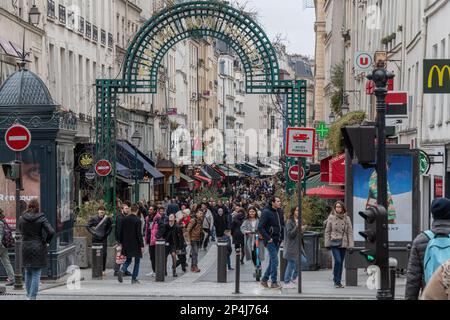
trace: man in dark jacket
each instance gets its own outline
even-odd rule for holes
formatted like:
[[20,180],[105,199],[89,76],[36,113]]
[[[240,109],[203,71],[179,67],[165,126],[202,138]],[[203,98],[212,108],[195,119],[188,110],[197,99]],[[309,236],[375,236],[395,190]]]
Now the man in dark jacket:
[[[116,241],[118,241],[119,237],[119,233],[123,219],[129,214],[130,206],[131,208],[131,203],[128,201],[121,205],[120,212],[116,217],[115,234]],[[121,265],[115,263],[114,270],[114,276],[118,276],[118,273],[120,269]],[[131,274],[127,269],[124,274],[126,276],[131,276]]]
[[268,250],[270,259],[269,265],[262,279],[261,283],[263,287],[268,288],[268,282],[270,276],[271,278],[271,288],[275,289],[279,289],[282,287],[277,283],[278,253],[279,249],[284,237],[284,218],[281,209],[281,200],[277,197],[272,197],[267,207],[263,209],[260,221],[259,222],[258,229],[263,238],[263,241]]
[[168,206],[167,205],[166,216],[165,222],[167,222],[168,218],[170,215],[171,214],[176,214],[180,209],[179,205],[176,203],[176,199],[171,199],[171,200]]
[[[186,246],[184,239],[183,233],[181,228],[176,222],[176,218],[174,214],[169,215],[169,221],[160,228],[158,230],[157,239],[164,239],[166,243],[166,259],[170,254],[172,258],[172,265],[173,277],[177,277],[176,271],[177,265],[177,252],[180,252],[181,250],[185,250]],[[183,264],[183,271],[186,271],[186,266]],[[167,274],[167,263],[165,272],[167,276]]]
[[217,211],[213,212],[214,226],[215,226],[216,234],[218,238],[222,238],[224,235],[225,230],[229,230],[230,228],[230,224],[228,220],[228,218],[224,212],[223,208],[218,208]]
[[109,217],[105,216],[106,210],[104,206],[99,206],[98,211],[98,215],[92,218],[89,222],[86,227],[88,231],[92,234],[92,241],[93,245],[102,245],[103,249],[103,274],[105,277],[107,254],[107,250],[108,246],[107,241],[108,237],[112,230],[112,222]]
[[139,209],[135,203],[131,208],[131,214],[126,217],[122,220],[121,227],[119,231],[119,243],[122,248],[122,253],[127,259],[118,274],[118,278],[119,282],[123,282],[123,274],[131,263],[134,257],[134,265],[131,283],[136,284],[140,283],[137,279],[139,272],[140,258],[141,260],[144,249],[144,245],[142,231],[142,224],[140,218],[136,217]]
[[[407,272],[407,279],[405,293],[405,299],[410,300],[418,300],[420,291],[424,289],[425,285],[424,280],[424,258],[429,239],[426,234],[422,233],[416,237],[413,243],[409,260]],[[439,198],[432,201],[431,210],[433,218],[433,222],[431,231],[435,234],[439,234],[446,235],[450,234],[450,200],[445,198]]]

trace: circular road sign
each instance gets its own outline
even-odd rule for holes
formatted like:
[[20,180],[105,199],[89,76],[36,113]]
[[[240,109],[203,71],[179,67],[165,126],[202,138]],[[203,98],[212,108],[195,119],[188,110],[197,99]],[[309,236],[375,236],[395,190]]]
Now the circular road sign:
[[431,162],[430,158],[428,154],[422,150],[420,150],[419,157],[419,164],[420,172],[423,176],[423,174],[428,174],[429,170],[430,170]]
[[299,180],[299,166],[297,165],[293,165],[295,166],[290,167],[288,174],[290,179],[295,182],[299,182],[300,179],[304,179],[305,173],[303,166],[300,170],[300,178]]
[[13,151],[18,152],[23,151],[29,147],[31,143],[31,134],[29,130],[24,126],[16,124],[12,126],[6,131],[5,138],[6,145]]
[[101,160],[97,162],[95,166],[95,171],[98,175],[103,177],[107,176],[111,173],[112,169],[112,167],[111,163],[107,160]]

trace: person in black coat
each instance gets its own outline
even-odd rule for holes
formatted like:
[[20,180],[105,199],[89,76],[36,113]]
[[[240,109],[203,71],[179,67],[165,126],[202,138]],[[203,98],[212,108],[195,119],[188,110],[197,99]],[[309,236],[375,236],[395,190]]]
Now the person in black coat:
[[[115,238],[117,242],[119,238],[119,233],[122,223],[123,219],[129,214],[131,203],[127,201],[124,204],[120,205],[119,212],[116,217],[115,234]],[[122,266],[116,263],[115,262],[114,271],[114,276],[118,276],[119,271],[121,267]],[[131,276],[131,273],[127,270],[126,269],[124,275],[127,276]]]
[[[407,270],[405,294],[405,300],[418,300],[421,292],[425,289],[424,262],[425,253],[430,240],[425,233],[420,233],[413,242],[408,264]],[[431,205],[431,211],[433,218],[433,222],[431,231],[436,235],[444,236],[450,234],[450,200],[446,198],[438,198],[433,201]]]
[[105,216],[106,210],[104,206],[100,206],[98,209],[98,215],[92,218],[89,222],[86,227],[88,231],[92,234],[92,241],[93,245],[102,245],[103,249],[103,275],[105,275],[107,255],[107,249],[108,247],[107,240],[112,230],[112,222],[110,217]]
[[[231,234],[233,238],[233,244],[235,245],[235,249],[239,248],[243,249],[244,247],[245,238],[244,235],[241,230],[241,227],[244,221],[246,216],[245,209],[241,208],[240,208],[237,213],[233,218],[232,222],[231,223]],[[244,250],[242,250],[241,253],[241,264],[244,264]]]
[[[171,255],[172,259],[172,265],[173,277],[177,277],[176,271],[177,265],[177,252],[180,252],[181,250],[185,250],[186,246],[184,239],[183,233],[181,228],[176,222],[176,218],[174,213],[169,216],[169,221],[165,224],[158,230],[157,239],[164,239],[166,242],[166,260],[168,255]],[[186,266],[184,265],[182,270],[186,270]],[[166,273],[167,276],[167,270]]]
[[131,283],[134,284],[140,283],[137,279],[139,272],[140,258],[141,260],[144,249],[144,245],[142,231],[142,224],[141,219],[137,217],[139,208],[135,203],[131,208],[131,214],[124,218],[122,221],[121,227],[119,231],[119,243],[122,249],[122,254],[127,257],[126,261],[119,272],[118,277],[119,282],[123,282],[123,274],[131,263],[134,257],[134,266]]
[[213,216],[215,229],[217,238],[221,238],[224,237],[225,230],[229,230],[230,228],[230,224],[228,220],[228,218],[223,209],[224,208],[218,208],[217,210],[213,212]]
[[28,205],[27,211],[21,216],[18,222],[18,228],[23,236],[22,249],[22,263],[25,270],[25,282],[27,294],[27,298],[30,300],[35,300],[39,289],[40,278],[42,269],[47,267],[47,248],[55,234],[55,231],[43,213],[40,212],[39,202],[33,198]]

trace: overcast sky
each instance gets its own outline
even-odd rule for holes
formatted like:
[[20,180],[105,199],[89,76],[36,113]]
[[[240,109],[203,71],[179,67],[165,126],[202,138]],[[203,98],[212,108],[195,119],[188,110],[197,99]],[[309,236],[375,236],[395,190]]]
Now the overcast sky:
[[272,41],[279,32],[286,39],[287,51],[291,53],[307,54],[313,57],[315,49],[315,35],[314,30],[315,14],[315,10],[311,8],[303,10],[303,0],[233,0],[239,3],[248,3],[247,7],[258,11],[260,23]]

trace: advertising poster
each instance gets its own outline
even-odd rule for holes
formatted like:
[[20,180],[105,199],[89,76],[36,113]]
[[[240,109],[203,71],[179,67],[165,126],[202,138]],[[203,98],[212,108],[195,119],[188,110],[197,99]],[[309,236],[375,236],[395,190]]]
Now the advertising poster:
[[[38,199],[40,203],[40,171],[39,164],[31,164],[23,163],[22,168],[23,186],[24,190],[21,193],[20,200],[21,204],[21,212],[25,211],[29,201],[33,199]],[[14,230],[16,223],[16,205],[15,198],[16,186],[14,181],[5,178],[3,170],[0,170],[0,206],[5,212],[7,222]]]
[[[388,207],[389,233],[389,240],[397,242],[404,241],[412,241],[412,224],[413,170],[413,157],[410,155],[388,155]],[[377,175],[374,168],[366,169],[359,165],[353,165],[353,172],[354,181],[353,192],[353,206],[354,228],[355,241],[364,241],[364,238],[359,235],[359,231],[365,231],[364,220],[358,213],[370,206],[377,205]]]

